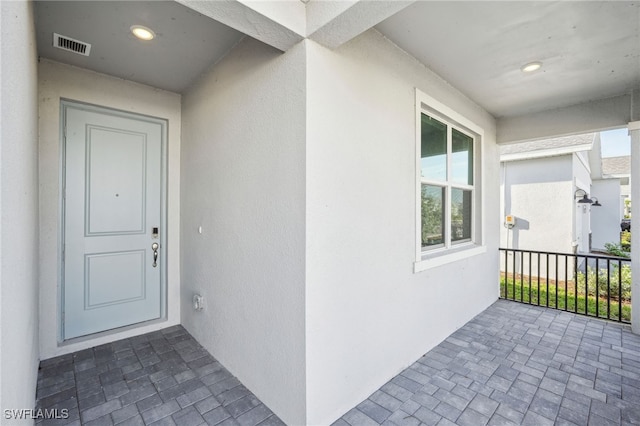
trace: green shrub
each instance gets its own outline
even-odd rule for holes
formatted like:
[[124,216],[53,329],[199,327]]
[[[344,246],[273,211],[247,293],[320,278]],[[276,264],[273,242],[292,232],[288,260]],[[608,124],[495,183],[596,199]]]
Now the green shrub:
[[[630,322],[631,314],[630,300],[617,301],[615,296],[608,300],[602,297],[595,298],[595,273],[592,269],[589,283],[590,295],[584,295],[584,277],[581,284],[583,293],[576,294],[574,281],[556,283],[548,282],[544,279],[517,276],[517,277],[501,275],[500,284],[500,297],[525,303],[559,309],[582,314],[626,322]],[[630,283],[630,277],[625,278],[626,268],[623,267],[623,295],[626,281]],[[599,292],[604,293],[606,287],[606,280]]]
[[[611,297],[618,298],[619,296],[624,300],[630,300],[631,296],[631,266],[627,264],[623,264],[620,274],[618,265],[611,265],[609,277],[609,285]],[[596,282],[596,273],[594,268],[588,267],[586,277],[587,288],[589,296],[596,296],[596,287],[598,287],[598,295],[605,298],[607,294],[607,269],[601,269],[598,274],[598,282]],[[585,273],[578,270],[577,281],[578,293],[585,294]],[[621,277],[622,285],[620,290],[619,275]]]
[[620,240],[620,245],[623,250],[627,252],[631,252],[631,232],[629,231],[623,231],[621,234]]
[[[621,244],[611,243],[605,243],[605,248],[607,253],[614,256],[622,257],[626,258],[630,258],[630,251],[627,249],[625,249],[625,246]],[[629,250],[630,248],[630,242],[629,244]]]

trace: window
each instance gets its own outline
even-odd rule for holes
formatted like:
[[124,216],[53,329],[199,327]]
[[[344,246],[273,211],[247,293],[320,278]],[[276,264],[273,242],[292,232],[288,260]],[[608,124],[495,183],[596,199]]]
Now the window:
[[[429,263],[435,265],[447,263],[476,253],[481,241],[481,209],[479,181],[481,160],[479,153],[480,141],[484,132],[480,127],[417,90],[417,117],[418,203],[417,222],[418,234],[416,271],[426,269]],[[457,253],[454,257],[443,258],[453,253]]]
[[424,250],[441,247],[447,247],[464,242],[471,241],[473,225],[474,164],[473,159],[474,138],[448,123],[421,112],[421,204],[421,245]]

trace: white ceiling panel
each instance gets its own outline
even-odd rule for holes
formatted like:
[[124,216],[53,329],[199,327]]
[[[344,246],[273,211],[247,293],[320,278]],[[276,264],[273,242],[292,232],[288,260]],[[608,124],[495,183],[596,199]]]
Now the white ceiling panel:
[[[181,93],[205,70],[229,51],[241,38],[243,34],[198,13],[178,3],[170,1],[37,1],[35,5],[37,40],[39,56],[171,91]],[[91,44],[91,52],[87,57],[53,47],[53,32]],[[130,27],[136,24],[146,26],[156,32],[156,38],[147,42],[136,39],[130,32]]]
[[[405,50],[497,117],[507,117],[556,108],[629,93],[632,88],[640,87],[640,1],[544,1],[540,2],[518,1],[497,2],[475,1],[418,1],[375,27],[400,47]],[[520,71],[521,66],[532,61],[540,61],[544,64],[539,71],[527,74]]]

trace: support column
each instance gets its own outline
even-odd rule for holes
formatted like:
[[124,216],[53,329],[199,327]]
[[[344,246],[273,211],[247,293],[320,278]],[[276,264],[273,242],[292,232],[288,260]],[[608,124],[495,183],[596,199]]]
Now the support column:
[[635,121],[628,124],[629,133],[631,141],[631,166],[630,191],[632,203],[631,222],[631,254],[632,282],[631,297],[632,311],[631,315],[632,331],[636,334],[640,334],[640,121]]

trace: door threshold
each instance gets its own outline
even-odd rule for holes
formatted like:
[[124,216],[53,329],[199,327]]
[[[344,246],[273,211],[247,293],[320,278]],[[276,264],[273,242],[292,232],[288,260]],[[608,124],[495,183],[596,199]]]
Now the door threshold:
[[[141,329],[158,324],[164,323],[169,320],[166,318],[159,318],[112,329],[99,332],[87,335],[75,337],[68,339],[66,339],[58,343],[58,347],[63,347],[98,339],[116,335],[137,329]],[[149,332],[149,330],[140,331],[140,334],[144,334]],[[132,337],[136,334],[132,335],[128,335],[127,337]]]

